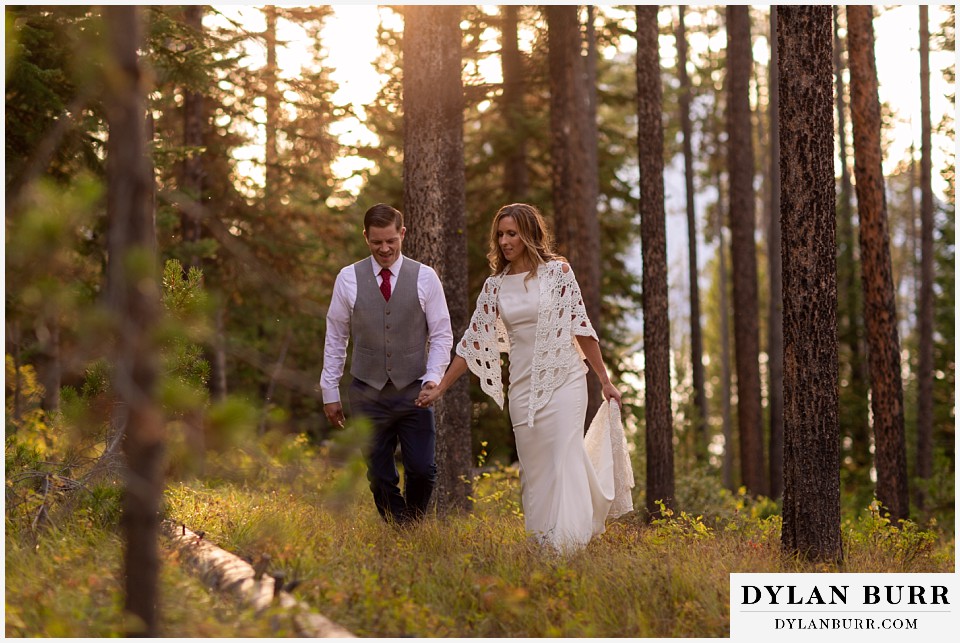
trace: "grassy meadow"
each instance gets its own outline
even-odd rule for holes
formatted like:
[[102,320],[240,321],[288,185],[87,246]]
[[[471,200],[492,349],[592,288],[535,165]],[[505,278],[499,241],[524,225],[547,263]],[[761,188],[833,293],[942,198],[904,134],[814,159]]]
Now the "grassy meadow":
[[[895,529],[873,509],[865,508],[843,524],[846,561],[842,568],[814,566],[780,556],[780,520],[775,503],[723,491],[706,476],[692,474],[677,480],[678,496],[696,496],[668,519],[649,524],[632,513],[608,525],[608,531],[575,556],[561,557],[534,545],[524,534],[517,473],[513,468],[489,467],[474,480],[474,510],[469,514],[436,518],[400,530],[384,524],[377,515],[366,484],[364,465],[343,446],[313,447],[302,437],[270,436],[253,448],[236,448],[207,456],[202,475],[168,484],[165,515],[228,550],[255,563],[269,555],[269,570],[298,583],[294,595],[358,636],[583,637],[728,637],[728,574],[734,572],[821,571],[874,572],[949,572],[954,568],[954,536],[933,525]],[[118,525],[120,493],[115,485],[92,488],[76,510],[53,527],[34,528],[28,503],[8,503],[6,517],[6,636],[123,636],[122,541]],[[288,636],[279,620],[258,616],[229,598],[208,591],[180,562],[170,543],[162,541],[162,636]],[[12,488],[8,455],[8,498]],[[643,503],[638,489],[634,504]]]

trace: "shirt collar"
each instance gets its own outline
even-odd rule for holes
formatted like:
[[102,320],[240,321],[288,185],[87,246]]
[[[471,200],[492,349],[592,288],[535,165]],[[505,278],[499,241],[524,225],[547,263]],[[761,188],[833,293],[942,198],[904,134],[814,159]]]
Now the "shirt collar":
[[[389,270],[394,278],[398,277],[404,258],[401,252],[395,262],[390,266]],[[371,254],[370,258],[370,262],[375,276],[379,276],[380,272],[382,268]]]

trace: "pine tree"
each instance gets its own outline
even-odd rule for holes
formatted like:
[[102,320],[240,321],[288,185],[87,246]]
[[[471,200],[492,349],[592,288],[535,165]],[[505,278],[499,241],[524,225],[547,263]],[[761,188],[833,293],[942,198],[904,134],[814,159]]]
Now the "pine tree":
[[[582,49],[578,6],[547,5],[545,10],[548,27],[549,52],[550,114],[552,185],[555,235],[559,251],[571,264],[584,295],[584,303],[591,322],[602,331],[600,276],[599,222],[597,216],[597,183],[593,174],[597,171],[594,154],[589,149],[596,140],[596,124],[589,119],[590,92],[596,92],[595,87],[588,87],[585,63],[581,54]],[[600,403],[599,388],[594,378],[588,378],[589,400],[585,423],[589,423]]]
[[[919,320],[918,409],[917,432],[916,474],[922,481],[932,477],[933,459],[932,437],[933,433],[933,392],[934,370],[933,324],[934,320],[933,299],[933,271],[934,265],[933,224],[932,163],[931,159],[930,72],[929,65],[930,43],[928,7],[922,4],[919,8],[920,17],[921,153],[921,272],[918,316]],[[923,509],[925,499],[922,487],[918,487],[917,504]]]
[[769,402],[770,424],[769,472],[770,496],[775,499],[781,496],[783,488],[783,349],[783,300],[781,242],[781,190],[779,170],[780,157],[779,136],[779,51],[777,33],[777,7],[773,4],[770,15],[770,36],[771,54],[769,92],[770,135],[769,204],[770,218],[768,228],[768,277],[770,284],[768,335]]
[[784,352],[784,480],[782,545],[786,553],[814,561],[837,562],[843,559],[840,525],[839,436],[837,377],[835,199],[834,195],[831,45],[831,10],[829,6],[778,7],[779,90],[782,98],[780,132],[783,228]]
[[646,457],[646,510],[651,517],[660,516],[659,501],[669,508],[674,504],[673,423],[671,405],[669,329],[666,254],[666,231],[663,184],[663,153],[662,94],[658,40],[658,5],[637,6],[637,102],[640,181],[640,210],[643,265],[643,309]]
[[158,372],[151,337],[160,309],[156,259],[156,235],[150,203],[153,182],[148,170],[143,71],[138,56],[142,35],[141,14],[137,7],[108,7],[104,11],[110,57],[107,69],[114,74],[114,81],[107,84],[107,119],[110,133],[107,145],[107,169],[110,260],[107,285],[109,305],[119,327],[113,373],[114,387],[128,413],[123,447],[130,479],[124,490],[122,523],[125,535],[125,611],[134,616],[129,633],[156,637],[158,624],[157,603],[159,564],[158,542],[163,473],[164,424],[154,396]]
[[697,247],[697,238],[691,120],[690,115],[691,90],[687,68],[687,44],[684,20],[685,15],[684,6],[680,4],[677,34],[678,50],[678,72],[680,83],[680,116],[683,141],[683,147],[688,243],[688,269],[690,288],[690,312],[692,377],[696,408],[699,415],[695,429],[696,439],[696,455],[698,460],[703,461],[706,456],[706,428],[708,415],[704,385],[703,353],[700,312],[699,275]]
[[727,11],[728,41],[728,167],[730,174],[730,202],[729,211],[733,281],[733,302],[737,381],[738,419],[743,483],[751,494],[765,495],[769,492],[766,482],[762,424],[759,360],[759,320],[756,247],[754,239],[755,223],[755,206],[753,193],[754,159],[750,121],[749,84],[752,55],[748,6],[728,6]]
[[847,6],[851,87],[851,108],[854,138],[856,189],[860,223],[860,243],[871,387],[877,480],[876,497],[894,520],[905,519],[909,516],[904,427],[903,390],[889,243],[886,201],[882,168],[880,105],[878,97],[876,64],[874,55],[873,16],[871,6]]
[[[411,6],[404,9],[403,67],[404,153],[404,209],[409,225],[407,245],[411,257],[435,268],[444,285],[454,338],[461,338],[469,322],[470,310],[467,293],[465,178],[463,147],[463,101],[462,97],[460,7]],[[440,513],[469,509],[471,453],[469,391],[467,379],[461,379],[445,396],[437,409],[437,505]]]
[[836,79],[836,107],[839,142],[838,149],[841,175],[838,193],[837,222],[838,264],[838,298],[840,305],[838,316],[838,332],[840,339],[840,358],[841,433],[850,446],[844,448],[842,471],[845,489],[853,489],[857,496],[856,506],[866,506],[872,498],[872,485],[868,479],[871,466],[868,394],[868,371],[864,356],[864,343],[862,321],[862,295],[859,271],[859,254],[855,239],[858,235],[853,218],[853,188],[849,171],[846,96],[842,53],[844,49],[840,34],[839,8],[834,6],[834,63]]
[[527,193],[526,142],[526,131],[524,101],[524,63],[518,44],[519,7],[515,5],[503,5],[501,9],[501,60],[503,79],[502,108],[508,129],[512,134],[505,143],[504,191],[509,202],[524,202]]

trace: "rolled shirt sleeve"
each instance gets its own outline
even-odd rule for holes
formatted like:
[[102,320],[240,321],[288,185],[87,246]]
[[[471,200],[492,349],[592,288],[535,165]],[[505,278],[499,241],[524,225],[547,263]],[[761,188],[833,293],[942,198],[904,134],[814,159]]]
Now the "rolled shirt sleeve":
[[348,282],[355,281],[354,267],[350,266],[341,270],[336,279],[330,305],[327,312],[323,367],[320,382],[323,403],[327,404],[340,401],[339,383],[344,371],[347,347],[350,337],[350,321],[355,297],[350,301],[350,288]]
[[426,372],[421,380],[439,383],[449,364],[453,340],[450,317],[441,281],[433,268],[422,264],[418,281],[418,293],[427,321],[429,345],[426,363]]

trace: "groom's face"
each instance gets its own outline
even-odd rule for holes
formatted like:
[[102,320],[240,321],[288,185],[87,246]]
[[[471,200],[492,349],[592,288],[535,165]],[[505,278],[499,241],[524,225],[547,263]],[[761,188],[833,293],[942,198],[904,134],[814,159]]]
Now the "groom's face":
[[386,227],[380,227],[370,226],[364,233],[364,237],[376,262],[383,268],[389,268],[399,258],[402,243],[405,233],[405,226],[398,229],[395,223]]

